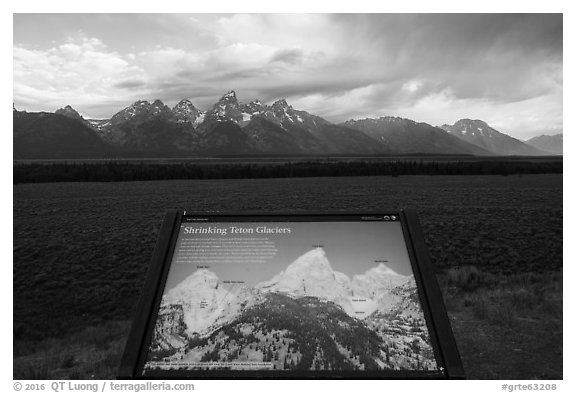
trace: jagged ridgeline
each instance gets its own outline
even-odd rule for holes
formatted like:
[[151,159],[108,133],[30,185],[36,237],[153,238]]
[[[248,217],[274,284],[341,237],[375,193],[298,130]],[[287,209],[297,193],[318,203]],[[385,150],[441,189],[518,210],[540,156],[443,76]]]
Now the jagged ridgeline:
[[268,106],[257,100],[246,103],[239,102],[235,92],[231,91],[221,97],[209,110],[201,111],[189,99],[183,99],[171,108],[158,99],[152,102],[140,100],[121,110],[108,119],[85,119],[70,105],[51,113],[29,113],[13,109],[14,159],[147,158],[189,158],[210,156],[325,155],[353,154],[358,155],[431,154],[470,155],[545,155],[550,154],[495,130],[482,121],[463,119],[454,124],[441,127],[390,116],[373,119],[358,119],[336,124],[314,114],[294,108],[281,98]]
[[260,283],[251,288],[244,286],[231,290],[224,289],[216,275],[209,270],[200,269],[163,295],[144,373],[168,370],[227,369],[306,370],[436,370],[437,366],[413,276],[402,276],[382,264],[349,279],[345,274],[333,270],[323,249],[317,248],[299,257],[283,271],[268,281]]

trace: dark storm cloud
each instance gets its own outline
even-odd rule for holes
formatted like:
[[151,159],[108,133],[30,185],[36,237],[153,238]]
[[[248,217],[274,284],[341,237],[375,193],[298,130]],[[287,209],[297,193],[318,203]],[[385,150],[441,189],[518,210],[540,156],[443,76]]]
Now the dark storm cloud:
[[121,81],[112,85],[115,87],[123,89],[135,89],[139,90],[147,84],[144,80],[134,79],[129,79],[127,80]]
[[[380,58],[382,67],[387,69],[388,75],[400,79],[408,79],[415,76],[443,82],[452,89],[458,98],[488,98],[509,101],[524,99],[536,94],[543,94],[546,90],[541,82],[532,80],[535,73],[542,73],[543,65],[562,64],[562,34],[563,24],[561,14],[531,15],[455,14],[427,14],[423,15],[335,15],[336,19],[360,36],[369,37],[370,42],[356,49],[358,56],[383,54]],[[551,72],[550,78],[558,73]]]
[[212,75],[205,77],[200,77],[201,80],[207,82],[227,82],[234,83],[234,81],[243,80],[248,80],[266,77],[274,76],[279,69],[268,67],[260,67],[258,68],[246,69],[223,73],[221,74]]
[[327,80],[318,80],[309,82],[306,86],[301,86],[294,84],[287,83],[285,84],[266,87],[259,89],[263,101],[269,101],[284,98],[293,98],[293,99],[312,94],[318,94],[320,93],[327,98],[338,95],[345,91],[356,88],[361,88],[356,81],[351,81],[347,83],[332,83]]
[[462,55],[472,56],[488,52],[515,50],[526,53],[544,53],[562,58],[562,35],[563,23],[561,14],[383,14],[353,15],[341,14],[332,17],[356,35],[370,39],[373,48],[389,49],[394,53],[410,52],[411,57],[420,54],[422,59],[432,55],[433,59],[444,58],[450,61],[460,59]]
[[304,53],[301,49],[283,49],[275,52],[270,61],[271,63],[276,62],[282,62],[292,64],[298,64],[302,62]]

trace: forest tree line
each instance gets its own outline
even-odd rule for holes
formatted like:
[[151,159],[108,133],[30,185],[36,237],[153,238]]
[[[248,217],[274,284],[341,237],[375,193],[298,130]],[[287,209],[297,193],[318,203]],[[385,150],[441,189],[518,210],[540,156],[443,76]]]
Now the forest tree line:
[[386,176],[425,175],[500,175],[562,173],[564,164],[560,161],[541,162],[523,161],[447,161],[439,162],[433,161],[413,160],[383,162],[369,161],[313,162],[251,163],[188,163],[184,162],[174,163],[135,163],[116,161],[92,163],[80,162],[15,164],[13,168],[13,183],[72,182],[102,182],[188,179],[237,179],[262,178],[323,177],[354,176]]

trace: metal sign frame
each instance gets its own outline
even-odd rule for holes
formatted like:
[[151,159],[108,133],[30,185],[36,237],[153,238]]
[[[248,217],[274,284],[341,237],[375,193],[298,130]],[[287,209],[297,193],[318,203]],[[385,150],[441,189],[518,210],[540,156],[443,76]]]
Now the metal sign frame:
[[143,369],[171,262],[181,224],[190,216],[207,218],[213,222],[270,222],[351,221],[361,216],[371,216],[387,214],[399,216],[413,272],[420,296],[420,301],[426,320],[439,371],[405,370],[353,371],[242,370],[180,370],[162,375],[162,379],[170,378],[179,379],[302,379],[306,378],[319,379],[341,378],[348,379],[461,379],[465,377],[463,367],[438,284],[427,252],[423,233],[416,212],[411,210],[402,210],[398,212],[375,212],[331,213],[321,212],[292,214],[288,213],[262,213],[258,212],[228,213],[194,213],[172,210],[166,213],[153,254],[145,284],[140,299],[118,372],[118,379],[149,379],[154,377],[143,376]]

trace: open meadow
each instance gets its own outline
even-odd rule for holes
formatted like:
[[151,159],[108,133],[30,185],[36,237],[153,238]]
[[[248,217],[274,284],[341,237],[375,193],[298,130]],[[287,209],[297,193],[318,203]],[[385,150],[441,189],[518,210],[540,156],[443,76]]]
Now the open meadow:
[[562,379],[562,174],[541,175],[477,176],[382,176],[262,179],[144,181],[101,183],[97,182],[14,184],[13,272],[14,296],[14,379],[91,378],[114,378],[164,213],[168,208],[209,212],[254,210],[265,212],[343,211],[417,209],[422,223],[430,255],[436,271],[468,378],[475,379]]

